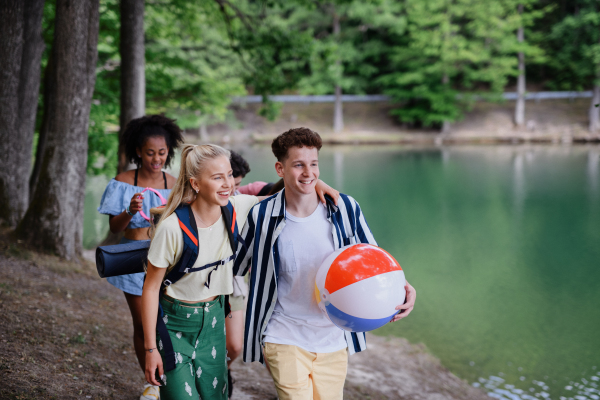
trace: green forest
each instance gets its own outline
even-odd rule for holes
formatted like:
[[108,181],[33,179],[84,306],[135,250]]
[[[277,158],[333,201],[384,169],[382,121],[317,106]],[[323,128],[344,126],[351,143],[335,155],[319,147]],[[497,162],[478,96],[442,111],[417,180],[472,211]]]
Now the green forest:
[[[514,91],[519,73],[518,56],[522,52],[525,61],[528,90],[590,90],[597,84],[600,70],[600,3],[594,0],[344,0],[328,1],[294,0],[285,1],[219,0],[188,1],[182,0],[147,0],[145,4],[144,26],[145,34],[146,113],[161,113],[176,118],[183,129],[218,122],[226,118],[232,97],[249,94],[267,95],[285,93],[312,94],[332,94],[337,86],[345,94],[385,94],[391,96],[397,106],[391,113],[401,122],[416,127],[439,127],[446,121],[458,121],[476,97],[499,102],[502,91]],[[114,172],[117,156],[119,121],[120,37],[119,0],[101,0],[97,76],[90,116],[88,173]],[[42,63],[46,64],[53,37],[54,1],[45,1],[43,31],[46,47]],[[267,118],[275,119],[280,105],[265,101],[260,113]],[[518,36],[519,28],[523,29],[523,41]]]

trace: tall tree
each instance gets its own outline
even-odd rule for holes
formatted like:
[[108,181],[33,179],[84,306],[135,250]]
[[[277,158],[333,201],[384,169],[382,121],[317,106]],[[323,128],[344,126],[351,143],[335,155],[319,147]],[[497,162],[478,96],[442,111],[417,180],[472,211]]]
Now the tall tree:
[[518,62],[517,71],[517,99],[515,107],[514,123],[518,127],[522,127],[525,123],[525,105],[526,83],[526,58],[530,64],[540,64],[546,61],[542,49],[535,44],[536,38],[540,36],[540,32],[536,32],[532,27],[536,21],[543,17],[551,10],[553,6],[545,6],[539,4],[539,0],[502,0],[507,10],[507,23],[508,27],[513,26],[513,20],[517,27],[515,48]]
[[[390,44],[389,55],[390,65],[378,80],[384,91],[398,101],[401,107],[393,111],[401,121],[413,125],[436,126],[444,129],[451,122],[461,118],[464,111],[469,106],[476,95],[498,100],[509,79],[517,74],[517,62],[515,55],[519,47],[515,32],[520,22],[514,0],[501,0],[493,2],[482,2],[475,0],[431,0],[426,2],[415,0],[405,0],[405,13],[407,24],[406,40]],[[532,54],[541,52],[534,45],[528,45],[527,51]]]
[[549,33],[542,43],[545,47],[549,57],[545,66],[548,71],[548,78],[547,86],[554,90],[593,90],[594,94],[589,109],[589,130],[596,133],[600,128],[600,123],[599,109],[594,106],[600,102],[600,9],[597,0],[571,0],[563,3],[561,7],[557,7],[553,17],[558,20],[552,25]]
[[[338,132],[342,131],[344,127],[343,116],[342,89],[338,81],[335,86],[335,95],[334,112],[333,131]],[[334,40],[338,41],[340,37],[340,16],[334,4],[332,5],[333,13],[333,32]],[[337,66],[341,64],[341,61],[339,58],[336,61]]]
[[[120,131],[121,136],[127,124],[133,119],[143,116],[145,112],[145,56],[144,33],[144,0],[121,0],[120,8],[121,14],[120,48],[121,62]],[[124,171],[128,164],[122,144],[119,149],[119,156],[118,173]]]
[[[515,107],[515,113],[514,122],[517,127],[523,127],[525,120],[525,92],[526,88],[525,81],[526,78],[525,73],[525,55],[523,51],[519,51],[517,55],[518,59],[517,95],[517,99]],[[524,27],[521,22],[517,30],[517,40],[519,44],[524,43]],[[518,11],[520,18],[523,13],[523,3],[518,4]]]
[[99,0],[79,1],[57,0],[54,36],[51,58],[55,64],[51,71],[53,84],[49,91],[46,120],[42,129],[46,130],[47,143],[45,149],[39,179],[30,205],[17,230],[19,237],[38,247],[68,258],[74,257],[81,251],[87,153],[87,137],[90,107],[94,88],[97,56],[97,48],[99,13]]
[[593,84],[593,94],[591,103],[590,103],[588,115],[589,117],[589,131],[592,133],[597,133],[600,129],[600,64],[600,44],[596,52],[594,62],[597,70],[595,78]]
[[[364,65],[360,54],[356,49],[354,41],[361,25],[360,18],[356,18],[356,14],[350,15],[353,6],[365,3],[360,1],[348,0],[332,0],[324,2],[316,2],[313,7],[302,7],[302,3],[288,5],[289,11],[285,13],[288,29],[310,35],[312,40],[311,53],[309,57],[308,70],[304,70],[302,79],[298,83],[298,88],[302,94],[334,94],[335,98],[334,104],[333,127],[333,132],[341,132],[344,127],[342,94],[346,91],[357,93],[364,91],[364,83],[358,73]],[[373,7],[376,5],[368,4]]]
[[44,0],[0,1],[0,58],[4,61],[0,75],[0,153],[3,161],[0,167],[0,218],[11,226],[15,226],[24,214],[29,201],[29,188],[28,184],[31,166],[31,150],[34,134],[40,79],[40,61],[44,47],[44,43],[41,35]]

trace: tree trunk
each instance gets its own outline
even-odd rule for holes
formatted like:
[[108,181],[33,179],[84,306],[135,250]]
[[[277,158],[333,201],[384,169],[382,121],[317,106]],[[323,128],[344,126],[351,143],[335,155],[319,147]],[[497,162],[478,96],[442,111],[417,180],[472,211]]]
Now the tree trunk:
[[44,5],[44,0],[26,0],[25,5],[25,21],[23,59],[21,67],[21,79],[19,93],[19,107],[20,135],[23,141],[23,151],[19,151],[21,170],[20,175],[23,179],[23,190],[27,195],[24,211],[29,204],[31,192],[29,184],[29,180],[31,169],[32,146],[38,105],[39,89],[41,77],[41,59],[45,46],[42,36],[42,21]]
[[50,251],[70,259],[81,252],[87,154],[87,137],[90,107],[94,88],[99,22],[99,0],[77,1],[57,0],[54,39],[52,50],[54,65],[48,78],[54,82],[48,94],[48,111],[45,124],[43,128],[46,132],[47,141],[42,160],[39,177],[30,206],[17,229],[18,236],[40,249]]
[[[600,73],[596,76],[596,80],[594,83],[593,91],[593,95],[588,113],[589,117],[589,131],[593,134],[597,133],[600,129]],[[596,65],[599,69],[600,72],[600,65]]]
[[[145,55],[144,32],[144,0],[121,0],[120,7],[121,16],[120,39],[121,72],[120,89],[120,122],[118,160],[117,174],[129,169],[130,162],[126,158],[122,138],[126,125],[133,119],[141,117],[145,114]],[[123,236],[123,232],[115,233],[109,231],[106,237],[100,245],[117,244]]]
[[50,95],[56,91],[56,83],[54,79],[55,61],[54,55],[51,51],[44,73],[43,107],[42,124],[38,136],[38,140],[33,169],[29,181],[29,192],[33,195],[39,177],[44,153],[46,146],[46,141],[48,129],[47,128],[48,121],[51,116],[50,114],[55,107],[52,103],[56,100]]
[[[333,129],[335,133],[342,131],[344,127],[343,116],[342,93],[342,89],[339,85],[335,85],[335,95],[334,114]],[[340,20],[339,16],[334,9],[333,16],[333,33],[335,37],[339,40],[340,30]],[[339,58],[336,62],[339,66],[340,63]]]
[[[522,127],[525,123],[525,93],[526,89],[525,74],[525,57],[523,52],[518,52],[518,70],[519,72],[517,84],[517,98],[515,110],[514,122],[517,127]],[[522,25],[518,28],[517,37],[519,43],[524,43],[524,29]],[[521,16],[523,12],[523,4],[518,4],[518,11]]]
[[593,89],[593,95],[590,106],[589,111],[589,129],[590,133],[597,133],[600,129],[600,106],[596,106],[600,104],[600,85],[596,84]]
[[29,190],[28,183],[31,166],[31,151],[35,126],[40,78],[40,62],[44,44],[41,34],[44,0],[27,0],[23,1],[3,1],[0,5],[0,56],[3,61],[2,72],[0,76],[0,152],[4,161],[0,170],[0,219],[4,220],[11,226],[15,226],[24,214],[29,201]]
[[[121,38],[120,45],[121,64],[120,133],[121,137],[128,122],[145,114],[145,58],[144,35],[144,0],[121,0],[121,27],[120,34]],[[118,173],[125,171],[129,163],[124,154],[124,149],[120,144],[119,151],[119,158]]]

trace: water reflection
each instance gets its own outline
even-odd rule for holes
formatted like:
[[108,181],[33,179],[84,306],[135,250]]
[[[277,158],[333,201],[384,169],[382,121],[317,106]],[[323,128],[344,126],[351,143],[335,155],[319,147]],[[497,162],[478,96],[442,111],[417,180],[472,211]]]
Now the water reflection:
[[447,165],[450,160],[450,156],[451,152],[449,148],[445,147],[441,150],[442,157],[442,161],[444,165]]
[[[471,385],[475,387],[480,387],[486,390],[489,396],[495,398],[503,400],[527,400],[552,399],[548,391],[553,391],[550,385],[556,386],[557,382],[553,384],[548,384],[543,381],[532,380],[528,385],[526,376],[521,376],[520,381],[529,388],[524,390],[505,382],[505,380],[499,376],[492,375],[486,378],[481,377]],[[578,382],[571,381],[563,388],[558,388],[558,391],[563,391],[568,394],[565,396],[559,396],[557,400],[596,400],[600,399],[600,392],[598,383],[600,380],[600,372],[593,372],[581,378]],[[597,369],[594,365],[593,370]]]
[[344,178],[344,153],[338,150],[334,152],[334,182],[336,188],[341,188],[338,190],[342,190]]
[[518,221],[521,218],[523,210],[523,206],[525,199],[526,192],[525,185],[525,179],[524,162],[525,154],[518,152],[520,153],[515,154],[513,161],[513,182],[514,200],[514,204],[515,214]]
[[599,184],[598,179],[599,175],[600,155],[600,151],[594,150],[588,151],[587,164],[587,169],[588,183],[592,197],[594,200],[598,199],[598,188]]

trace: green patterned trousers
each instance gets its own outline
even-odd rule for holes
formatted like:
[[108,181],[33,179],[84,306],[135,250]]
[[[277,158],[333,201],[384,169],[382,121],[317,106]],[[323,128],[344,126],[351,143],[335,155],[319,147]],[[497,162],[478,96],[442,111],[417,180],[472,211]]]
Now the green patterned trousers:
[[[227,363],[224,316],[224,296],[220,296],[210,302],[184,303],[172,298],[161,296],[160,303],[163,309],[165,322],[172,342],[176,360],[175,369],[165,373],[166,377],[160,389],[161,400],[182,399],[189,398],[206,400],[227,399]],[[163,346],[161,339],[157,333],[157,346],[164,360]]]

